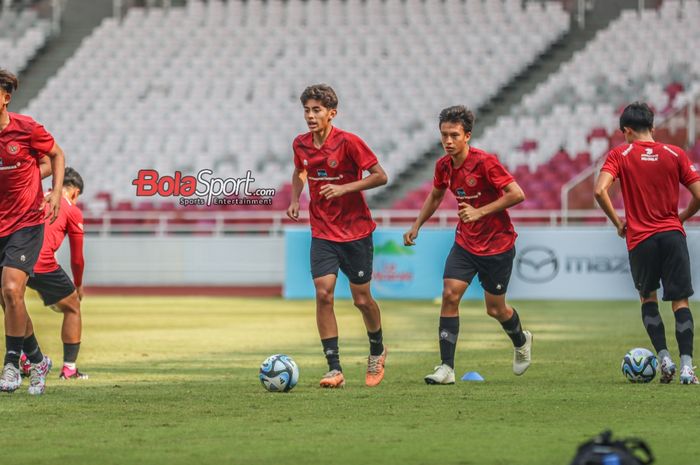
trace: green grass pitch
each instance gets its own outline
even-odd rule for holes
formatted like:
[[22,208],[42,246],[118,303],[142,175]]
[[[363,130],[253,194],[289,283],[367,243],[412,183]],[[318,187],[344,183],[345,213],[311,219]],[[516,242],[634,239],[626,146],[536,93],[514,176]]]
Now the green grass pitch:
[[[84,303],[84,338],[79,366],[92,377],[86,381],[59,382],[57,378],[61,357],[60,316],[43,307],[33,294],[27,300],[42,348],[57,362],[44,397],[32,398],[26,392],[27,380],[17,393],[0,396],[2,454],[6,463],[135,464],[376,464],[567,465],[578,444],[608,427],[620,436],[639,436],[649,441],[661,464],[696,464],[700,453],[698,414],[699,386],[627,384],[619,370],[623,353],[636,346],[650,347],[635,302],[515,302],[525,326],[534,333],[533,365],[522,378],[511,374],[512,349],[508,338],[477,301],[463,303],[457,358],[457,373],[474,370],[485,376],[485,383],[458,382],[453,386],[426,386],[422,378],[438,363],[437,340],[438,306],[431,302],[382,302],[385,341],[389,350],[386,378],[378,388],[363,387],[367,343],[360,315],[347,300],[335,303],[340,329],[341,358],[348,382],[344,391],[321,390],[316,384],[326,368],[315,327],[314,302],[274,299],[87,297]],[[265,393],[257,378],[258,365],[268,355],[280,352],[290,354],[301,367],[300,383],[290,394]],[[663,307],[671,353],[677,352],[670,309]]]

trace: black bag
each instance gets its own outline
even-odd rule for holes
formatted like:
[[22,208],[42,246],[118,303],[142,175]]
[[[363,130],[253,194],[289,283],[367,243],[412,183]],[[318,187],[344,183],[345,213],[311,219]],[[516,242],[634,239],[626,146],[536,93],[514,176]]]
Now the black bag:
[[612,431],[605,431],[594,439],[583,444],[579,447],[576,455],[570,465],[648,465],[654,463],[654,457],[646,442],[635,438],[631,438],[620,440],[612,440]]

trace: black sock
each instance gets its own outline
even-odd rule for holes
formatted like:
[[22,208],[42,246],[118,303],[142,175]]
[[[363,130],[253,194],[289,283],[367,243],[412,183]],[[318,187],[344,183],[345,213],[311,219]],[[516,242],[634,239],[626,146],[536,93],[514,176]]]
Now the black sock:
[[20,336],[17,337],[13,336],[6,336],[6,352],[3,365],[10,363],[19,369],[19,362],[22,349],[24,341],[24,337]]
[[660,314],[657,302],[647,302],[642,304],[642,317],[645,328],[657,353],[663,350],[667,350],[667,346],[665,334],[665,327]]
[[80,342],[71,344],[67,343],[64,343],[63,346],[64,357],[63,358],[64,363],[75,363],[77,359],[80,347]]
[[685,307],[677,310],[674,314],[676,322],[676,338],[678,343],[679,351],[681,356],[686,355],[692,357],[693,349],[694,327],[693,318],[689,308]]
[[40,363],[43,359],[43,355],[41,351],[37,340],[33,332],[29,337],[24,338],[23,343],[23,351],[26,355],[30,362],[34,364]]
[[326,359],[329,367],[329,371],[336,370],[343,372],[339,360],[338,337],[332,337],[334,338],[323,339],[321,340]]
[[439,328],[439,344],[442,363],[454,368],[454,362],[456,347],[459,331],[459,316],[455,317],[440,317]]
[[526,343],[526,339],[522,329],[519,317],[517,311],[513,307],[513,314],[511,318],[501,323],[504,330],[508,335],[511,339],[515,347],[522,347]]
[[374,332],[367,332],[370,344],[370,355],[377,356],[382,354],[384,350],[383,341],[382,331],[381,327],[378,331]]

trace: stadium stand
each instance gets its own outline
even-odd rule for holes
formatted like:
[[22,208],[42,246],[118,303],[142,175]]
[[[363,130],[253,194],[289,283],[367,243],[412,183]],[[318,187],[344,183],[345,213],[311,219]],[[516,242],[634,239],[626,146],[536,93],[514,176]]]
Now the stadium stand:
[[[529,196],[527,201],[517,208],[532,209],[553,209],[561,207],[560,195],[563,184],[603,156],[610,147],[623,142],[618,130],[618,115],[625,104],[637,100],[648,101],[657,112],[657,125],[661,124],[665,117],[689,103],[691,99],[700,95],[700,37],[695,32],[700,15],[700,2],[693,0],[665,0],[658,10],[626,10],[570,60],[522,99],[522,103],[487,129],[474,145],[496,154],[513,172]],[[419,208],[431,186],[428,182],[394,204],[394,208]],[[581,192],[574,204],[594,208],[590,192]],[[696,144],[688,152],[694,160],[700,160]],[[455,208],[454,201],[443,202],[442,208]],[[659,140],[668,140],[668,133],[658,132]]]
[[[434,115],[438,109],[456,101],[468,101],[477,106],[487,101],[569,29],[570,17],[557,2],[521,4],[521,0],[449,0],[428,6],[420,0],[368,2],[358,0],[242,2],[190,1],[185,8],[159,9],[130,8],[124,20],[106,19],[83,44],[25,110],[58,136],[73,164],[98,188],[86,193],[87,208],[124,210],[159,207],[158,202],[137,207],[132,180],[139,168],[153,168],[170,175],[176,170],[192,173],[204,168],[213,169],[217,177],[242,176],[248,168],[254,171],[258,187],[281,187],[276,206],[286,207],[292,138],[305,129],[298,99],[301,90],[310,83],[325,81],[337,88],[341,102],[337,126],[359,133],[379,155],[390,176],[395,176],[435,143]],[[322,40],[317,33],[322,26],[324,33]]]
[[50,36],[51,30],[51,25],[49,20],[39,18],[35,9],[27,8],[18,11],[11,8],[0,9],[0,62],[4,68],[16,73],[23,71],[29,62],[44,45]]

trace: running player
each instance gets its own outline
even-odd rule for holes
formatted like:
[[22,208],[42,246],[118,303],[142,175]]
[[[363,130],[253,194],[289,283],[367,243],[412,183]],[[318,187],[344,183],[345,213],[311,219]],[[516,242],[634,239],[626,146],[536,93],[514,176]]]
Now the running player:
[[[29,278],[27,285],[38,292],[45,305],[63,314],[62,336],[64,359],[59,379],[87,379],[87,374],[81,373],[77,368],[76,363],[80,347],[82,327],[81,322],[81,301],[83,297],[82,277],[84,268],[83,245],[83,216],[76,204],[78,198],[84,191],[83,178],[73,169],[68,166],[65,170],[61,210],[55,222],[46,224],[43,246],[37,263],[34,268],[35,275]],[[73,282],[56,260],[55,255],[67,234],[69,239]],[[23,353],[22,370],[28,375],[28,360]]]
[[447,189],[452,191],[458,202],[458,223],[455,242],[446,260],[443,278],[443,291],[439,330],[439,343],[442,363],[424,378],[427,384],[451,384],[455,382],[454,361],[459,329],[459,302],[476,274],[485,290],[485,302],[488,315],[498,320],[514,345],[513,373],[521,376],[531,364],[532,335],[529,331],[523,331],[517,311],[506,303],[506,294],[514,259],[516,234],[506,209],[525,200],[524,192],[495,156],[469,146],[474,120],[474,114],[463,106],[452,106],[441,111],[439,118],[439,126],[443,147],[446,153],[436,164],[432,191],[428,196],[413,226],[404,235],[404,245],[414,246],[420,228],[434,213],[442,202]]
[[[698,384],[698,379],[693,370],[692,361],[694,326],[688,300],[693,293],[689,255],[683,223],[700,209],[700,177],[683,150],[676,146],[653,141],[653,111],[644,103],[636,102],[626,107],[620,118],[620,129],[624,134],[627,143],[612,149],[608,154],[595,187],[595,199],[615,226],[620,237],[626,238],[632,277],[640,296],[643,323],[661,362],[661,383],[671,383],[676,372],[676,366],[667,348],[664,325],[659,310],[657,292],[660,281],[664,288],[662,300],[671,302],[676,324],[676,332],[681,364],[680,381],[684,384]],[[625,221],[618,216],[611,202],[608,191],[615,179],[619,179],[625,208]],[[690,205],[678,215],[679,184],[683,184],[693,195]]]
[[[9,112],[7,108],[13,92],[17,89],[18,79],[7,71],[0,69],[0,262],[2,295],[6,340],[6,351],[0,383],[0,391],[13,392],[21,386],[21,376],[19,367],[20,355],[24,347],[31,364],[29,393],[35,395],[44,393],[45,379],[51,367],[51,360],[42,354],[33,331],[26,308],[24,297],[28,277],[33,275],[33,270],[43,243],[44,221],[49,218],[53,222],[59,214],[64,170],[64,153],[45,128],[30,117]],[[38,161],[45,153],[51,160],[53,176],[53,191],[45,198],[42,191]]]
[[[334,312],[334,291],[339,268],[348,276],[354,304],[362,314],[370,344],[366,380],[368,386],[377,386],[384,377],[384,368],[387,352],[383,344],[380,310],[370,291],[373,256],[372,233],[376,227],[361,191],[387,184],[387,177],[375,155],[359,137],[333,126],[332,121],[337,113],[338,98],[330,86],[319,84],[306,88],[300,98],[309,132],[298,136],[293,142],[294,162],[295,167],[292,178],[292,199],[286,215],[297,222],[299,213],[299,199],[307,178],[309,183],[312,240],[310,253],[311,269],[316,295],[316,316],[319,333],[329,369],[320,382],[321,387],[338,388],[345,384],[339,357],[337,324]],[[370,173],[367,177],[362,177],[364,170]]]

